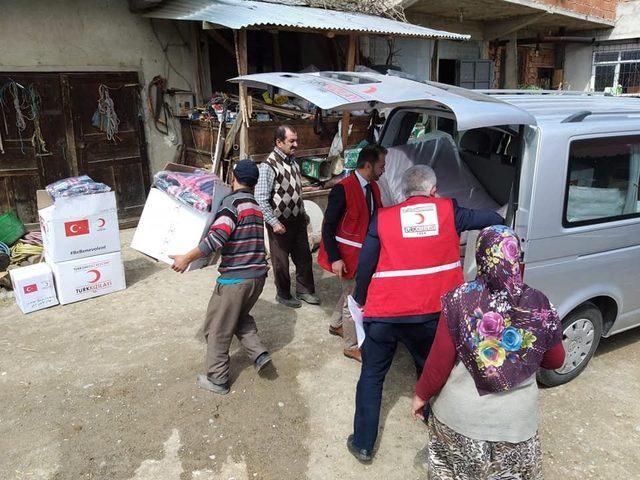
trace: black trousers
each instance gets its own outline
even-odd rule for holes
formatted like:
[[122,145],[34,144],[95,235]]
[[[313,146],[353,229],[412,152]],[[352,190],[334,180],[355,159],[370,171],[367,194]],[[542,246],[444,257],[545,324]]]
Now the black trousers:
[[377,438],[381,403],[384,379],[391,365],[397,346],[398,342],[405,345],[413,358],[417,376],[421,375],[426,359],[434,339],[438,321],[438,316],[434,315],[433,319],[422,323],[410,323],[398,324],[382,322],[369,322],[364,324],[366,336],[361,348],[362,358],[361,372],[356,391],[356,409],[354,419],[354,444],[361,449],[373,450]]
[[312,256],[309,247],[306,218],[302,215],[286,219],[279,219],[287,231],[283,234],[275,234],[271,226],[267,225],[269,244],[274,280],[278,295],[284,298],[291,298],[291,280],[289,270],[289,257],[291,257],[296,268],[296,293],[315,293],[315,289],[312,264],[313,264]]

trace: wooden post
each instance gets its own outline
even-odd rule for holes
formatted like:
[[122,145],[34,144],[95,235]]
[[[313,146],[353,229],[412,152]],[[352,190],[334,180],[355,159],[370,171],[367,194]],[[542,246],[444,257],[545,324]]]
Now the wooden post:
[[200,27],[199,22],[191,22],[192,44],[193,61],[195,68],[195,89],[196,103],[200,106],[203,102],[202,75],[201,76],[202,68],[201,43],[200,42]]
[[439,57],[439,42],[436,37],[433,41],[433,52],[431,57],[430,78],[431,81],[438,81]]
[[[248,158],[248,134],[249,122],[251,111],[251,105],[248,98],[247,88],[242,81],[239,85],[239,100],[240,112],[242,116],[241,120],[239,144],[239,159]],[[240,76],[248,74],[247,45],[247,32],[245,28],[238,30],[234,30],[234,35],[236,54],[238,75]]]
[[280,45],[279,36],[278,31],[271,33],[272,37],[273,57],[273,63],[274,71],[278,72],[282,71],[282,65]]
[[[355,57],[357,45],[357,36],[354,34],[350,34],[349,39],[346,62],[346,71],[354,71],[355,65]],[[350,117],[350,112],[343,112],[342,116],[341,131],[342,142],[343,150],[347,147],[349,129]]]

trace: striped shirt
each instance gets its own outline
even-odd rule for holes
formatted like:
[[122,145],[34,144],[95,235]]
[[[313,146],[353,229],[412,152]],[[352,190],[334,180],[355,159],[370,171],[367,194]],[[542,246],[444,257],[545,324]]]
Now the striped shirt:
[[263,215],[250,189],[239,189],[224,198],[215,220],[211,226],[209,232],[199,245],[200,250],[206,255],[219,250],[221,254],[221,259],[218,269],[222,279],[239,279],[258,278],[266,275],[268,268],[264,240],[264,230]]

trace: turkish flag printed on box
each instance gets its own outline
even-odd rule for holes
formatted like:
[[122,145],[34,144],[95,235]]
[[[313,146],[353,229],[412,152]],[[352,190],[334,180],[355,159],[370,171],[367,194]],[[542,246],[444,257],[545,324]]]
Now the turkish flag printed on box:
[[89,222],[89,219],[79,220],[64,223],[65,233],[66,237],[69,237],[82,235],[86,235],[90,233]]
[[37,284],[31,284],[23,287],[23,290],[25,294],[27,294],[34,293],[38,291],[38,287]]

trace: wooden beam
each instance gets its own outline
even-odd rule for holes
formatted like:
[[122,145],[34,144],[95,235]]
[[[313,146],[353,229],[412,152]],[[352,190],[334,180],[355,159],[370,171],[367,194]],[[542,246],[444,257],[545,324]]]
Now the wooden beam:
[[[357,43],[358,36],[351,34],[348,38],[348,45],[345,71],[354,71],[355,67],[355,55],[358,41]],[[343,112],[342,116],[341,133],[343,150],[347,147],[348,137],[350,118],[350,112]]]
[[200,37],[200,26],[198,22],[192,22],[191,26],[192,40],[192,46],[193,60],[195,68],[195,88],[196,104],[201,105],[203,101],[202,74],[202,61]]
[[276,32],[271,33],[272,39],[273,58],[273,62],[274,72],[278,72],[282,71],[282,67],[281,52],[280,45],[279,34],[276,30]]
[[433,40],[433,50],[431,58],[430,75],[430,80],[438,82],[439,58],[439,41],[437,38]]
[[[242,81],[239,85],[239,103],[241,118],[239,145],[239,157],[242,159],[248,157],[248,147],[249,143],[248,136],[249,121],[251,112],[251,107],[248,101],[248,97],[247,88]],[[238,30],[234,30],[234,35],[238,75],[240,76],[248,74],[247,43],[247,32],[245,28]]]
[[213,40],[221,46],[234,58],[236,54],[234,46],[225,39],[217,30],[208,29],[204,30]]

